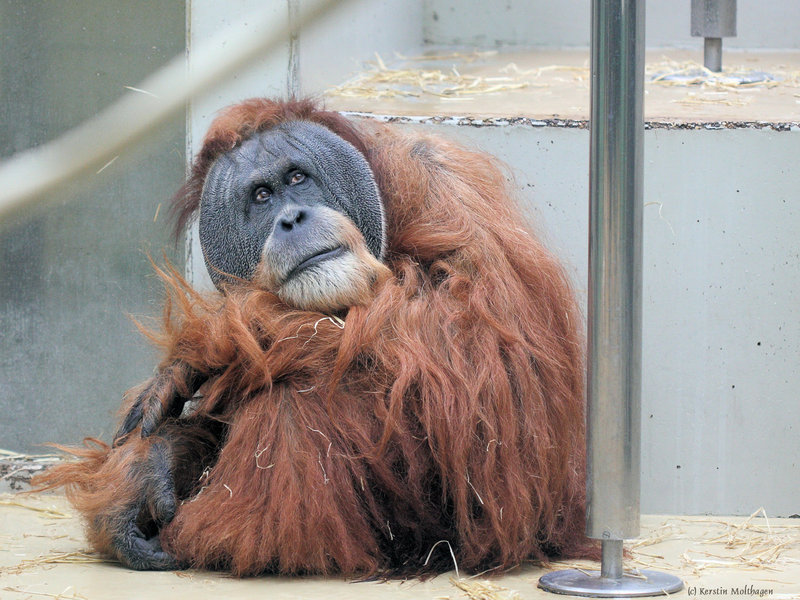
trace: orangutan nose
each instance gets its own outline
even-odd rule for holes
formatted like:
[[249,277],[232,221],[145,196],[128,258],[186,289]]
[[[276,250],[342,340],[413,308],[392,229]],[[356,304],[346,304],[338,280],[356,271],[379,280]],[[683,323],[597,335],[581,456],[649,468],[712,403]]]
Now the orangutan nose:
[[306,209],[300,207],[292,206],[284,209],[278,217],[275,227],[275,234],[280,237],[281,234],[288,235],[296,233],[308,223],[309,219]]

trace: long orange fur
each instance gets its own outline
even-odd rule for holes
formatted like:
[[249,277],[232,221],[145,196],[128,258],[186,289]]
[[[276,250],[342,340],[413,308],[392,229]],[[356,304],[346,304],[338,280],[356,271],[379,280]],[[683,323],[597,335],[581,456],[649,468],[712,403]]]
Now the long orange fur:
[[[326,314],[289,309],[272,294],[247,283],[230,287],[225,295],[197,293],[173,271],[161,272],[170,293],[162,334],[154,338],[164,352],[163,366],[182,361],[199,371],[213,375],[194,411],[227,424],[214,463],[185,469],[195,478],[174,519],[160,534],[167,551],[196,567],[222,568],[243,576],[268,571],[285,573],[416,574],[452,568],[449,545],[461,570],[507,569],[529,559],[595,554],[584,536],[584,423],[582,341],[576,302],[562,268],[527,229],[509,193],[502,171],[491,157],[431,136],[400,133],[388,126],[354,124],[305,102],[289,103],[253,100],[228,110],[214,123],[176,207],[181,225],[196,211],[203,179],[214,158],[248,136],[286,120],[310,118],[329,127],[362,150],[377,176],[387,214],[389,276],[376,283],[372,297],[349,309],[343,323]],[[64,486],[87,521],[90,540],[98,550],[114,553],[102,531],[103,518],[136,492],[129,465],[153,443],[135,434],[117,449],[97,445],[81,454],[82,460],[51,471],[40,483]]]

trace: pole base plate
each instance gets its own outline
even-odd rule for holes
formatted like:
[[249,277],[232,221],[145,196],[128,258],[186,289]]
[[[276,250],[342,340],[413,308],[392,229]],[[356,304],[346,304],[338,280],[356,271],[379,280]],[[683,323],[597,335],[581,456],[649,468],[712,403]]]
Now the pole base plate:
[[649,570],[639,570],[636,576],[623,574],[622,578],[616,579],[600,577],[599,571],[596,575],[575,569],[547,573],[539,579],[538,587],[546,591],[559,594],[603,598],[623,598],[661,595],[673,593],[682,589],[683,583],[681,579],[675,576],[657,571]]

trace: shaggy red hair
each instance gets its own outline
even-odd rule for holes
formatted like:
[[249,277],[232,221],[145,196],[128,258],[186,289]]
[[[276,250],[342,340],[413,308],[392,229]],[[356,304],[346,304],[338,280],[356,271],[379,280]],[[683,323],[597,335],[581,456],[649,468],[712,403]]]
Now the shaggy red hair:
[[[163,367],[180,361],[211,377],[195,410],[228,424],[216,461],[202,475],[160,536],[168,552],[196,567],[225,568],[240,576],[275,570],[284,573],[420,573],[452,568],[449,545],[461,570],[507,569],[529,559],[595,554],[584,535],[584,421],[581,322],[568,280],[558,263],[528,231],[509,194],[502,171],[489,156],[440,139],[367,124],[354,125],[337,114],[319,111],[310,103],[251,100],[225,111],[213,124],[186,186],[177,198],[176,210],[181,227],[196,211],[204,178],[214,159],[253,133],[287,120],[308,119],[325,125],[363,151],[377,177],[387,213],[389,277],[377,285],[371,303],[351,307],[343,321],[329,315],[290,309],[270,293],[247,284],[229,288],[226,295],[200,295],[173,272],[162,273],[170,291],[163,331],[157,340],[164,352]],[[71,499],[86,517],[93,545],[111,551],[99,525],[120,501],[137,493],[130,471],[131,457],[142,456],[153,441],[134,435],[118,448],[100,447],[84,452],[84,460],[51,473],[44,483],[67,486]]]

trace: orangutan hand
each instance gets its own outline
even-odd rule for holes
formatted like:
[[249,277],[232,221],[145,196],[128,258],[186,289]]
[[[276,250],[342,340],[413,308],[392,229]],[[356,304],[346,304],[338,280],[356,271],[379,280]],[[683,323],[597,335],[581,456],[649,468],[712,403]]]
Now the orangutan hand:
[[177,362],[163,369],[137,389],[136,396],[114,438],[113,446],[116,447],[122,444],[137,426],[141,426],[141,437],[149,437],[167,418],[177,418],[181,413],[185,404],[207,378],[183,362]]

